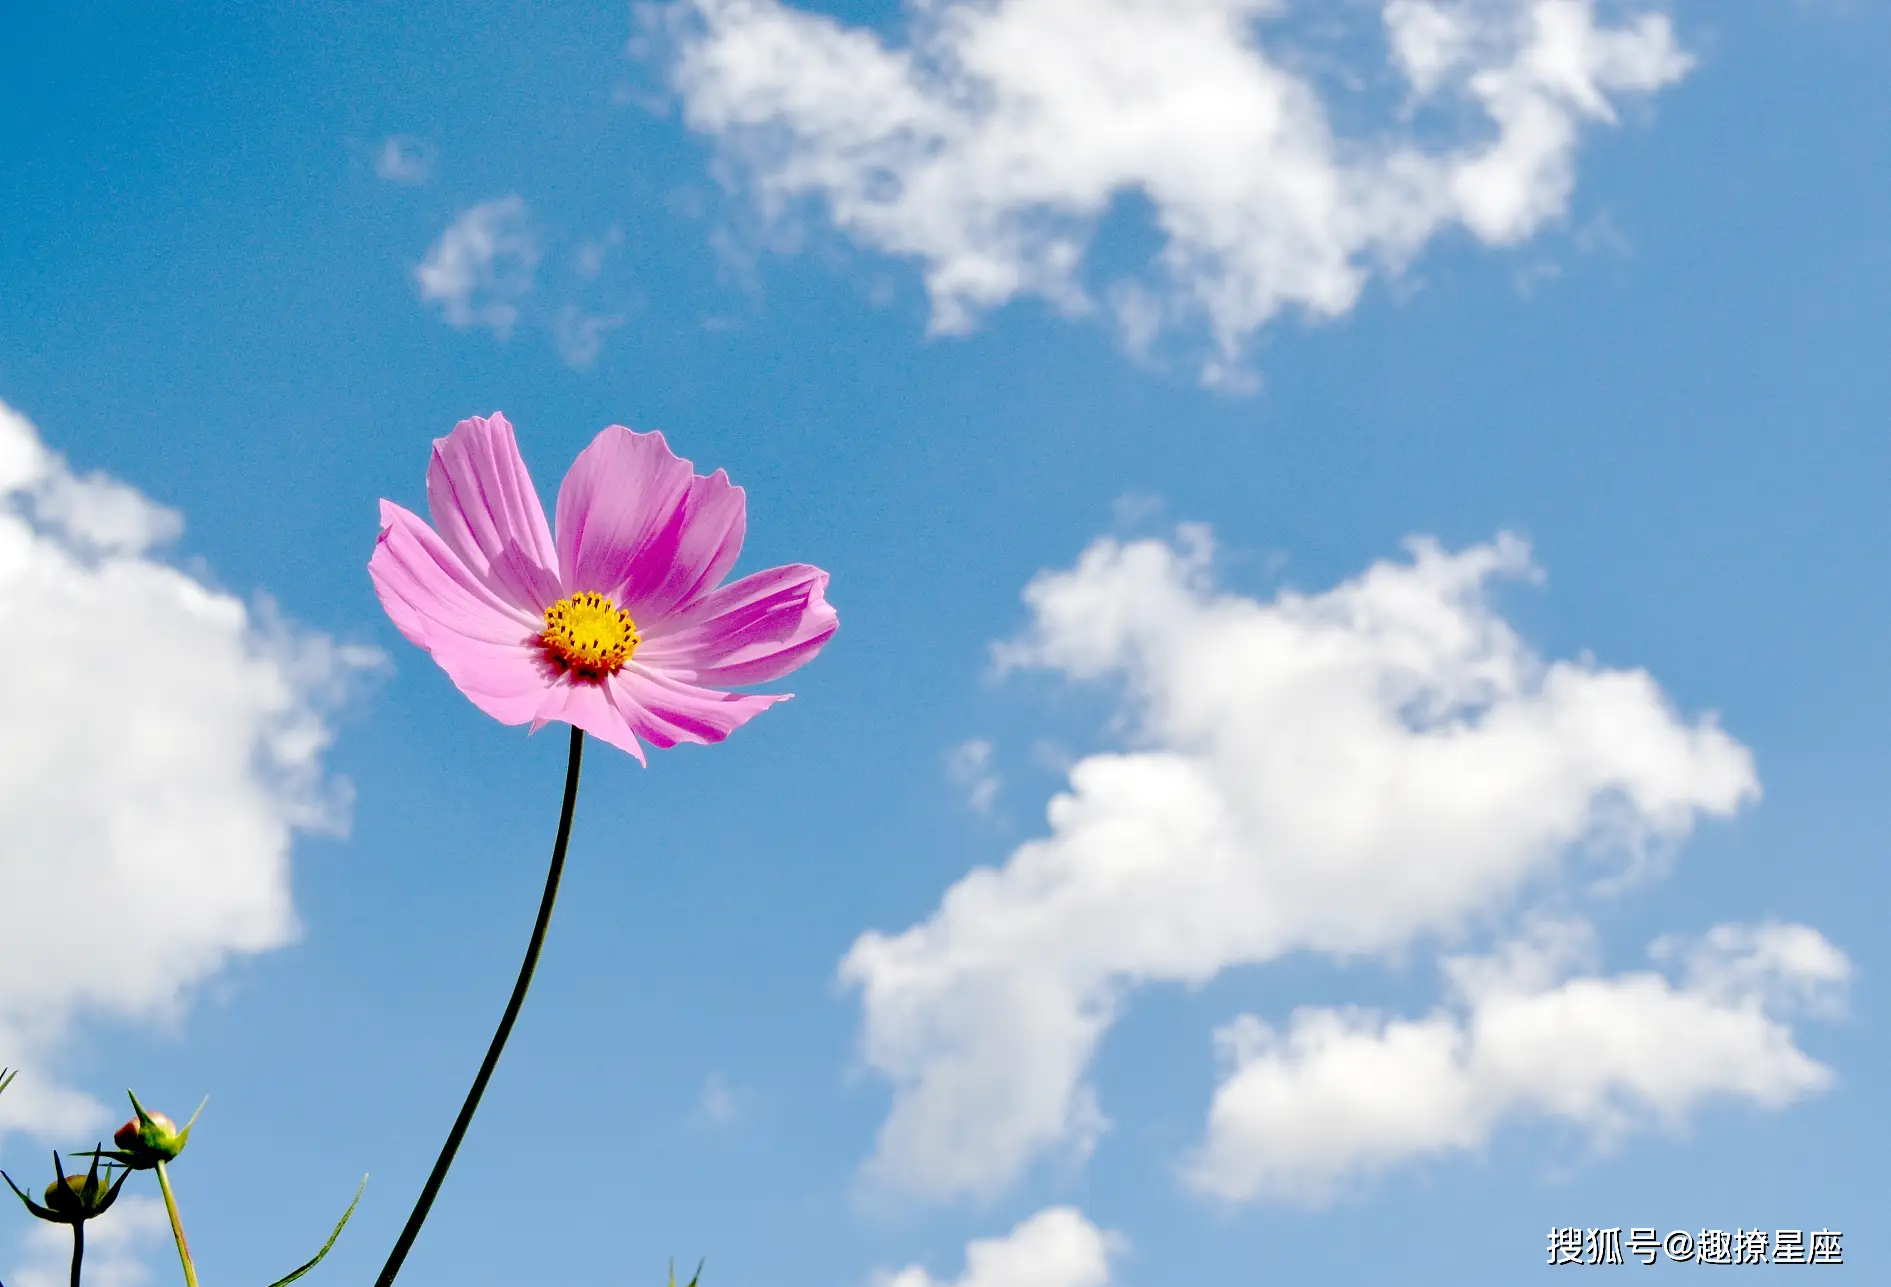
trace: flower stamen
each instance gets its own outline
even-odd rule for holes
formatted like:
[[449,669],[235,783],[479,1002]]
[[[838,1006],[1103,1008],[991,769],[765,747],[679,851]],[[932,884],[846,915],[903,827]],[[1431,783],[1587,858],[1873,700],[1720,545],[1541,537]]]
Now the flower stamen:
[[568,671],[585,678],[600,679],[618,670],[632,656],[641,638],[629,613],[598,593],[586,591],[572,594],[548,607],[544,612],[545,627],[539,639],[549,659],[560,672]]

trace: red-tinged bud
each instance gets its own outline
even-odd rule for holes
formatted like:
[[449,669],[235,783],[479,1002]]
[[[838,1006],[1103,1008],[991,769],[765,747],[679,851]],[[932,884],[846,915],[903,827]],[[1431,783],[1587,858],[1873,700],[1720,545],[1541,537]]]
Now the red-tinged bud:
[[146,1111],[133,1094],[132,1101],[136,1115],[117,1130],[113,1137],[118,1149],[114,1157],[133,1169],[150,1169],[162,1163],[174,1160],[185,1148],[195,1117],[180,1130],[168,1115]]
[[[144,1135],[139,1120],[135,1117],[128,1121],[115,1132],[114,1139],[121,1149],[131,1149],[144,1145]],[[163,1113],[151,1113],[150,1120],[155,1134],[160,1136],[175,1135],[176,1129],[174,1121]]]

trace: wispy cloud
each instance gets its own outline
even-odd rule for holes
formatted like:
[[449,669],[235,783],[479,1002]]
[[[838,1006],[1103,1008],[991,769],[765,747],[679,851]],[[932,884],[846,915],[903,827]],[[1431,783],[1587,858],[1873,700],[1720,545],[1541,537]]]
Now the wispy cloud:
[[523,198],[515,194],[482,202],[461,213],[440,235],[414,273],[423,300],[438,306],[445,321],[457,328],[485,327],[502,339],[510,335],[519,317],[518,303],[535,288],[540,251]]
[[748,1096],[732,1085],[720,1071],[713,1071],[706,1078],[699,1094],[694,1119],[700,1124],[716,1128],[724,1128],[734,1125],[744,1113]]
[[575,303],[568,303],[562,307],[554,320],[552,330],[561,359],[574,370],[587,370],[594,364],[600,352],[604,335],[624,324],[626,319],[622,314],[588,314]]
[[75,475],[22,415],[0,403],[0,706],[0,835],[0,1050],[26,1073],[0,1101],[0,1129],[71,1133],[96,1124],[105,1110],[58,1083],[52,1060],[73,1022],[88,1014],[147,1020],[177,1014],[188,991],[233,958],[282,946],[296,933],[289,865],[297,831],[342,828],[347,818],[347,784],[327,779],[321,762],[331,736],[324,714],[376,654],[289,625],[163,563],[153,549],[182,530],[180,517],[109,477]]
[[[909,42],[892,46],[871,32],[771,0],[679,0],[667,10],[673,81],[691,127],[714,138],[748,178],[766,216],[785,219],[803,198],[820,202],[836,227],[865,246],[922,264],[936,333],[966,331],[982,311],[1020,296],[1040,296],[1068,314],[1111,317],[1128,349],[1148,357],[1165,337],[1205,330],[1204,382],[1241,387],[1248,337],[1286,308],[1326,318],[1349,312],[1374,270],[1397,273],[1436,236],[1457,226],[1491,245],[1518,243],[1567,210],[1583,127],[1615,122],[1619,102],[1677,81],[1690,66],[1666,16],[1641,3],[1599,6],[1592,0],[1389,0],[1335,52],[1312,41],[1280,0],[941,0],[911,6]],[[1162,245],[1153,262],[1129,273],[1106,265],[1100,296],[1084,279],[1096,225],[1125,193],[1147,198]]]
[[581,242],[575,257],[575,270],[580,280],[589,281],[596,279],[603,270],[610,255],[624,244],[624,234],[620,227],[612,225],[602,235]]
[[418,185],[426,183],[432,176],[436,165],[436,152],[432,144],[424,139],[407,135],[395,135],[385,138],[375,156],[375,172],[382,179],[403,185]]
[[982,815],[991,815],[1002,783],[993,766],[994,746],[989,740],[970,739],[953,747],[946,757],[947,774],[965,793],[967,804],[975,812]]
[[504,341],[523,323],[549,334],[560,360],[573,370],[586,371],[596,363],[608,333],[625,325],[636,300],[625,301],[620,282],[618,296],[624,310],[594,311],[579,298],[594,291],[612,251],[623,244],[623,232],[614,225],[599,237],[580,241],[567,257],[554,237],[551,262],[563,264],[563,286],[552,289],[553,301],[538,296],[528,310],[527,301],[539,291],[539,270],[549,256],[524,199],[514,194],[479,203],[458,215],[435,241],[414,273],[422,300],[438,308],[444,321],[458,329],[485,328]]

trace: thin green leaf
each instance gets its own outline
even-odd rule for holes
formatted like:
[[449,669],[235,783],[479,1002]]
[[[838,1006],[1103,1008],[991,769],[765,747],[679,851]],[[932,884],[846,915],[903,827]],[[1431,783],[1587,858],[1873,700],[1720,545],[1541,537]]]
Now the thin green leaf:
[[330,1250],[354,1212],[367,1183],[368,1176],[364,1175],[355,1195],[349,1206],[327,1241],[313,1258],[286,1276],[269,1285],[269,1287],[282,1287],[298,1279],[317,1266]]

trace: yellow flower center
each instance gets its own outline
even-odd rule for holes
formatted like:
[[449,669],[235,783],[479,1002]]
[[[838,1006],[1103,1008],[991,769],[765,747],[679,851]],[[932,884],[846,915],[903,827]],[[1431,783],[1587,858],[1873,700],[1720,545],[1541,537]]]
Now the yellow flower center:
[[610,599],[594,592],[578,592],[552,604],[544,613],[545,629],[539,637],[551,660],[562,671],[568,670],[589,678],[599,678],[615,672],[630,658],[641,639],[628,612],[617,607]]

